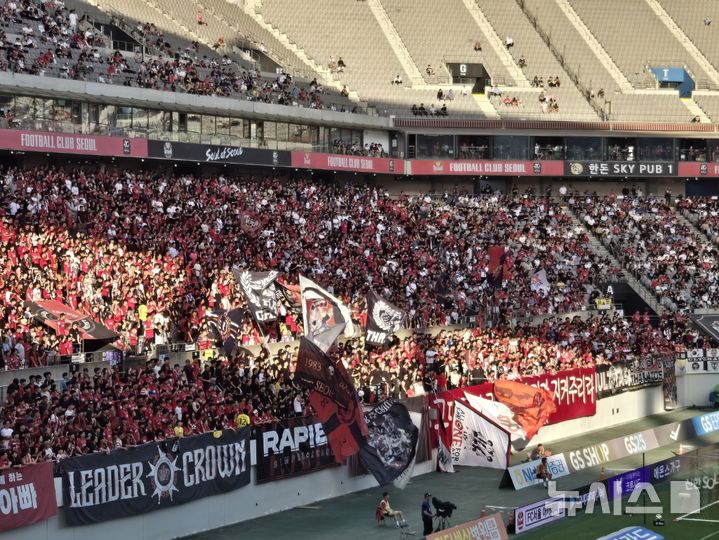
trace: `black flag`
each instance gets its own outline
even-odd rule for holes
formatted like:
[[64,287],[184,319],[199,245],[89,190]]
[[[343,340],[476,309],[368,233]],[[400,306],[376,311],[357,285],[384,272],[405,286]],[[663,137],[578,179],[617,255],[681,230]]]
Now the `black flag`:
[[236,280],[239,284],[244,294],[251,312],[258,323],[271,322],[277,320],[277,294],[275,285],[275,281],[279,273],[277,271],[261,272],[241,271],[233,271]]
[[387,400],[365,415],[369,432],[366,444],[360,449],[360,458],[366,467],[382,486],[395,482],[407,469],[413,465],[419,436],[419,430],[413,422],[405,405],[391,400]]
[[342,366],[335,365],[331,358],[326,355],[320,347],[305,337],[301,337],[295,374],[295,380],[302,387],[315,391],[332,400],[341,407],[345,408],[349,407],[351,401],[355,399],[355,391],[354,386],[346,371]]
[[375,345],[385,345],[388,339],[403,327],[407,319],[407,312],[398,308],[385,300],[372,290],[370,290],[367,299],[366,342]]

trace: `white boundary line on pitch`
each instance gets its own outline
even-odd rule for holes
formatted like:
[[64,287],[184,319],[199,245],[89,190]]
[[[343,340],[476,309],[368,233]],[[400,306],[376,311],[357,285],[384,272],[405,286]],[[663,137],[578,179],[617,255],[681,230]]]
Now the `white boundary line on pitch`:
[[714,532],[709,534],[709,535],[703,537],[699,540],[707,540],[719,534],[719,530],[718,530]]
[[696,514],[707,508],[708,508],[717,504],[719,504],[719,500],[718,500],[701,507],[697,510],[692,511],[677,518],[676,517],[674,521],[678,521],[685,520],[686,517],[693,514]]
[[719,520],[706,519],[692,518],[685,518],[681,520],[683,521],[702,522],[715,523],[719,523]]

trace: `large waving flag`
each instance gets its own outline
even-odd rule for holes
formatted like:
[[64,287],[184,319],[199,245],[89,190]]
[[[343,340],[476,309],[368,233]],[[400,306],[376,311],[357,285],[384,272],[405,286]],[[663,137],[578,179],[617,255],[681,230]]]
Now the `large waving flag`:
[[479,466],[500,469],[507,469],[510,453],[510,434],[504,428],[473,408],[468,404],[460,400],[455,400],[455,409],[453,422],[450,453],[454,465]]
[[553,394],[545,389],[513,381],[499,380],[494,383],[494,393],[496,400],[508,406],[514,414],[514,418],[524,429],[529,441],[547,421],[550,415],[556,411]]
[[524,448],[528,441],[525,429],[516,420],[513,411],[505,404],[478,396],[465,392],[464,396],[466,400],[473,408],[482,413],[505,429],[510,433],[512,442],[515,448]]
[[385,345],[388,339],[402,328],[407,318],[407,312],[398,308],[381,297],[375,291],[370,290],[367,297],[367,312],[365,342],[381,346]]
[[277,294],[275,285],[275,281],[279,273],[277,271],[261,272],[242,271],[234,270],[233,273],[243,292],[248,304],[250,310],[258,323],[271,322],[277,320]]
[[304,388],[311,390],[309,400],[321,421],[330,446],[337,461],[341,462],[346,458],[355,454],[364,446],[368,432],[362,408],[351,378],[341,363],[334,363],[319,346],[303,337],[301,338],[295,375],[295,381]]
[[401,489],[406,487],[414,467],[417,445],[419,438],[419,429],[405,405],[390,399],[381,403],[366,415],[369,433],[366,444],[361,449],[359,457],[369,471],[377,480],[381,486],[392,484]]
[[340,300],[308,278],[299,276],[302,301],[302,309],[305,337],[314,343],[326,352],[333,346],[338,338],[344,332],[345,337],[353,337],[355,333],[350,310]]

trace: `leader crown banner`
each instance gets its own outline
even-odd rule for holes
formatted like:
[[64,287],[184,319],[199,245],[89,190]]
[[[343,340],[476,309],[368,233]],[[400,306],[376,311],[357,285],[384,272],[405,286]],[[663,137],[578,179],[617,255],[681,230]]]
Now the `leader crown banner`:
[[236,431],[229,430],[147,444],[133,448],[115,450],[107,454],[97,453],[64,459],[61,463],[64,508],[68,525],[84,525],[141,514],[183,504],[203,497],[233,491],[250,483],[250,427]]

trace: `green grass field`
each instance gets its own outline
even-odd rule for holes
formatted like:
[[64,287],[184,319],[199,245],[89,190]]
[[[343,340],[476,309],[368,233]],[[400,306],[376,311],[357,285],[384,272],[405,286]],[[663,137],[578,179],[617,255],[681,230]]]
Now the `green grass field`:
[[[719,539],[719,488],[701,490],[700,504],[702,508],[699,512],[688,515],[670,513],[670,483],[666,481],[654,486],[662,502],[663,508],[662,516],[665,522],[665,526],[653,526],[655,515],[603,515],[598,503],[591,515],[578,511],[576,516],[569,517],[521,536],[530,540],[551,539],[592,540],[630,526],[640,525],[661,535],[668,540],[708,540],[714,538]],[[646,506],[651,504],[647,498]],[[626,506],[627,501],[625,496],[624,502]]]

